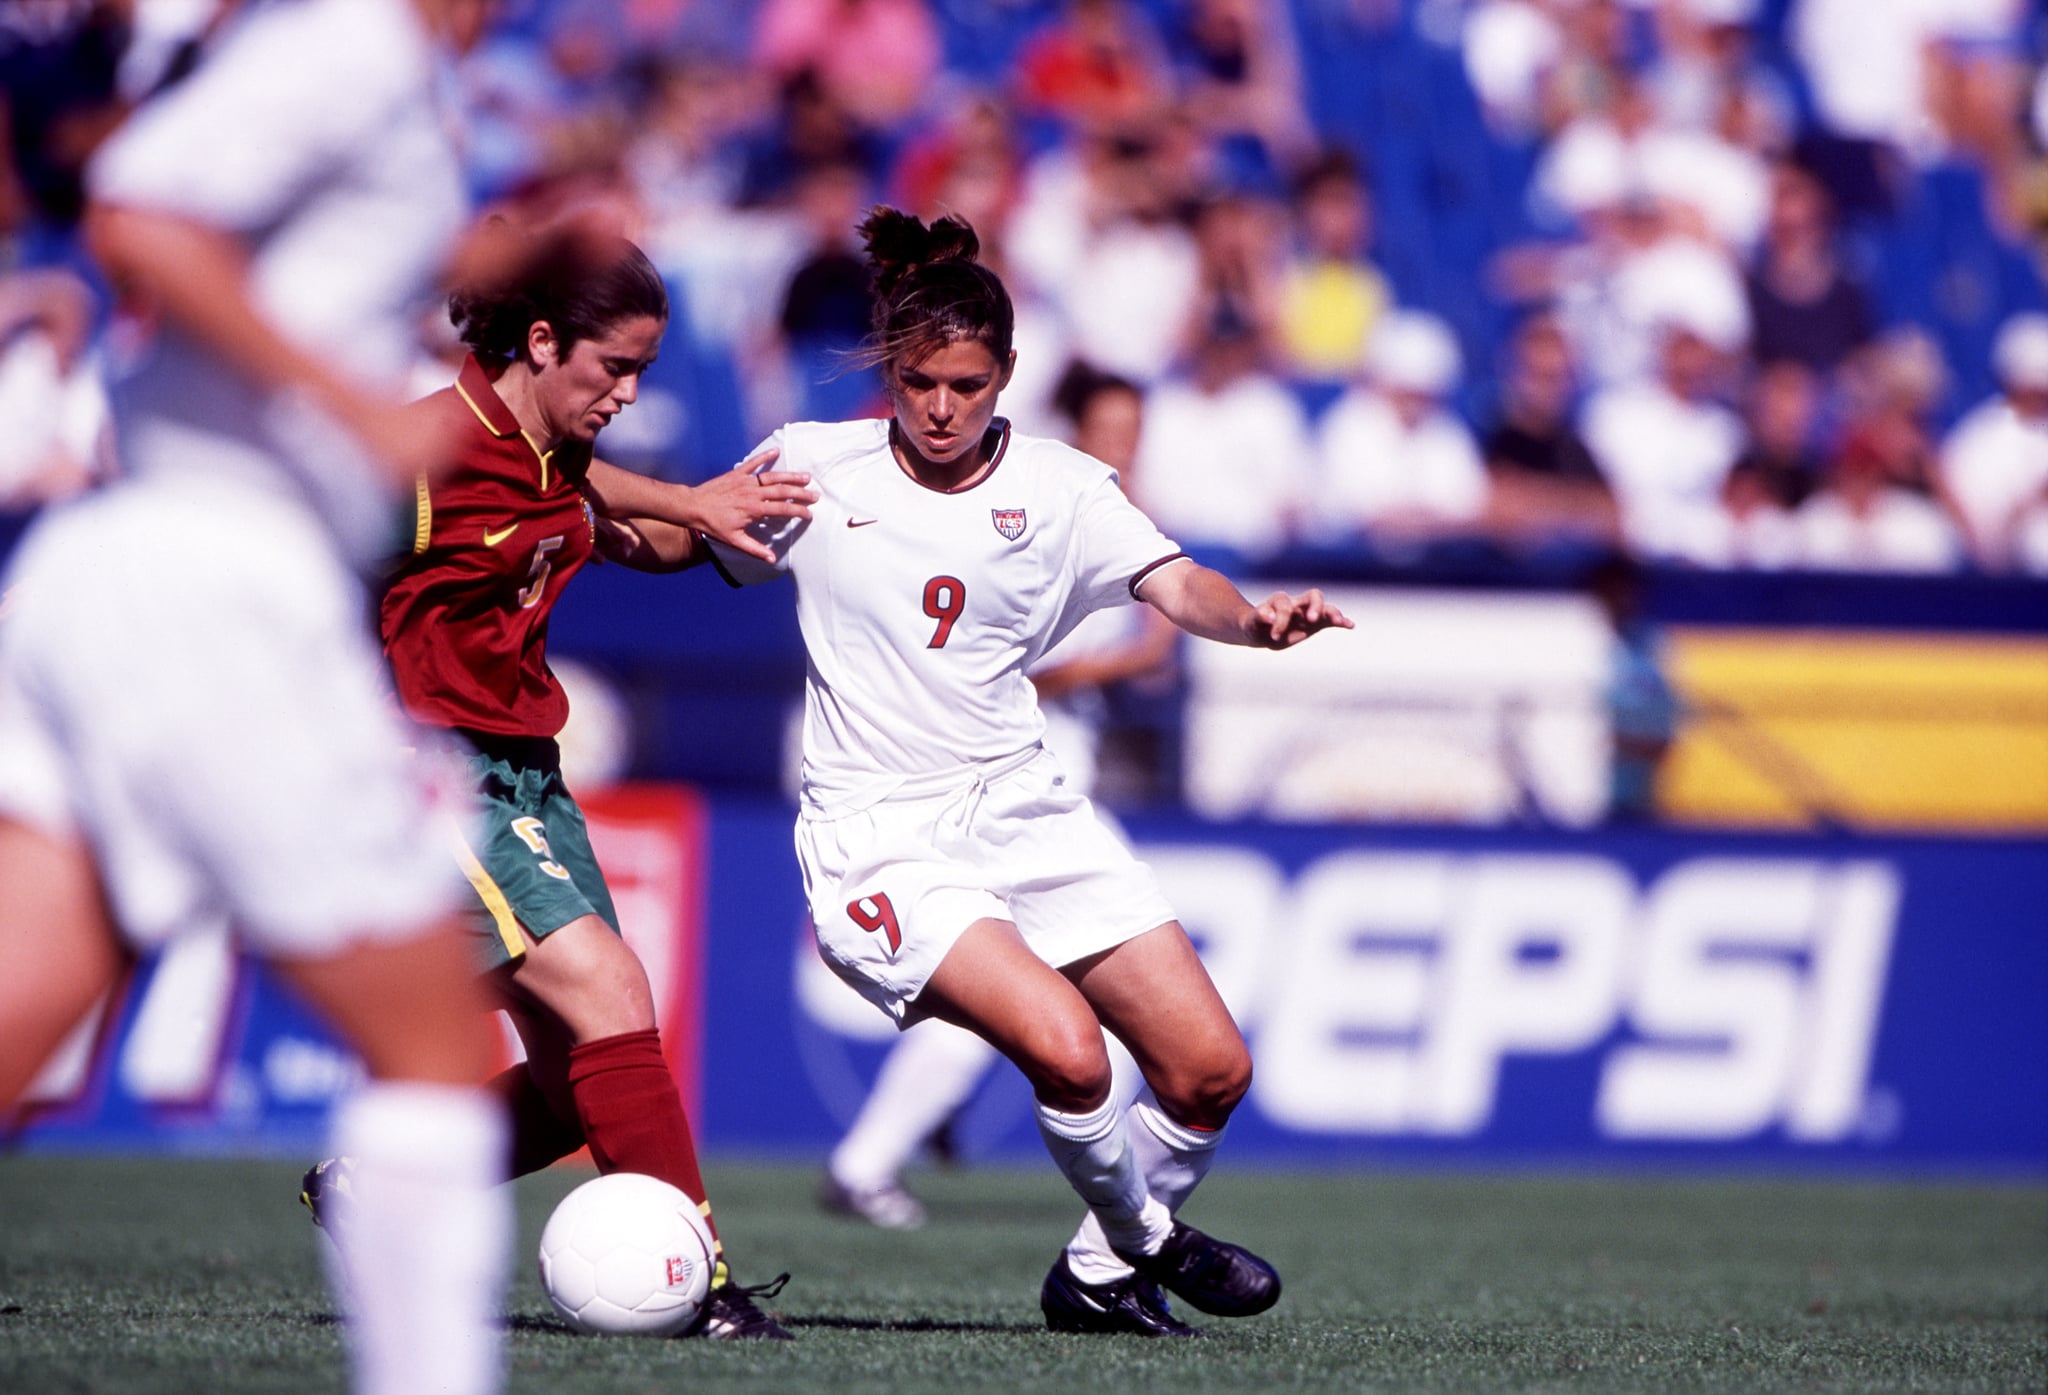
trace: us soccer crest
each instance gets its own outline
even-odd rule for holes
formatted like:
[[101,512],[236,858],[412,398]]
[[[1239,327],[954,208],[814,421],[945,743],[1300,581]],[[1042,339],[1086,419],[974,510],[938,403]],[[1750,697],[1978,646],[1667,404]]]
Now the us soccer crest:
[[993,524],[997,532],[1007,540],[1014,541],[1021,536],[1026,526],[1026,512],[1022,509],[991,509]]

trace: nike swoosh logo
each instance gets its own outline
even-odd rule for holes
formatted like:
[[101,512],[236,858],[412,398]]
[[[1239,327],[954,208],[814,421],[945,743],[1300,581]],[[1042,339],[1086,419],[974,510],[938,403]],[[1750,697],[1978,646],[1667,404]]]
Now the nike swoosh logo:
[[495,547],[517,530],[519,524],[515,522],[502,530],[494,533],[487,529],[484,533],[484,541],[487,546]]
[[881,520],[875,519],[858,520],[848,519],[846,526],[849,528],[858,528],[868,526]]

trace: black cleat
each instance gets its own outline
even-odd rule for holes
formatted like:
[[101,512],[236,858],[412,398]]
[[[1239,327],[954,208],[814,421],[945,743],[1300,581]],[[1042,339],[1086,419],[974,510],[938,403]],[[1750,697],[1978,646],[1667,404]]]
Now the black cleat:
[[1281,1282],[1272,1265],[1239,1245],[1219,1241],[1176,1220],[1159,1253],[1148,1255],[1116,1250],[1117,1255],[1141,1274],[1168,1289],[1205,1313],[1230,1317],[1248,1316],[1270,1309],[1281,1295]]
[[1075,1277],[1064,1250],[1046,1277],[1041,1292],[1041,1307],[1049,1331],[1068,1333],[1118,1333],[1150,1337],[1185,1338],[1202,1336],[1200,1331],[1177,1320],[1158,1286],[1138,1273],[1104,1284],[1087,1284]]
[[753,1300],[757,1298],[772,1298],[779,1293],[790,1277],[787,1272],[766,1284],[743,1286],[729,1280],[713,1288],[706,1297],[701,1318],[685,1335],[716,1340],[794,1340],[794,1336],[773,1317],[759,1308]]
[[322,1160],[303,1174],[299,1199],[308,1210],[315,1225],[334,1236],[352,1220],[355,1206],[352,1190],[353,1158],[344,1156]]

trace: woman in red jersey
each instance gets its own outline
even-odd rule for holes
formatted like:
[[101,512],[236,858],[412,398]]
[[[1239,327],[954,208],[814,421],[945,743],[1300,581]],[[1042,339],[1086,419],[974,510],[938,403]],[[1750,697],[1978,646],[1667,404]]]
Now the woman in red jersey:
[[[463,866],[479,896],[474,918],[490,984],[518,1029],[529,1058],[495,1081],[513,1117],[512,1176],[539,1169],[587,1144],[600,1170],[651,1174],[681,1188],[711,1213],[684,1110],[661,1048],[648,976],[625,940],[577,804],[562,778],[557,741],[569,704],[545,657],[549,616],[563,589],[609,535],[608,514],[657,515],[695,531],[737,541],[748,523],[767,517],[807,517],[805,475],[735,471],[695,489],[658,483],[593,459],[593,442],[612,417],[632,402],[665,332],[669,303],[659,275],[639,248],[617,237],[568,230],[514,256],[512,273],[456,292],[449,314],[471,352],[454,384],[414,406],[423,426],[459,443],[456,466],[419,489],[413,543],[382,595],[379,629],[401,701],[413,719],[464,739],[483,815],[480,843],[462,849]],[[726,1271],[722,1253],[699,1333],[723,1337],[788,1338]],[[322,1176],[308,1175],[309,1202],[319,1217]]]

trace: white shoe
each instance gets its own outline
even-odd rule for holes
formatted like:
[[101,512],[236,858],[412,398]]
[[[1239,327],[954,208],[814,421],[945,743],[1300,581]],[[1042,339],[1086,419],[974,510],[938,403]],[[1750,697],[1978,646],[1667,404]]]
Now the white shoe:
[[923,1226],[927,1218],[925,1208],[914,1196],[893,1180],[878,1186],[863,1188],[850,1187],[828,1173],[821,1180],[818,1191],[819,1205],[827,1211],[864,1220],[880,1228],[896,1230],[912,1230]]

